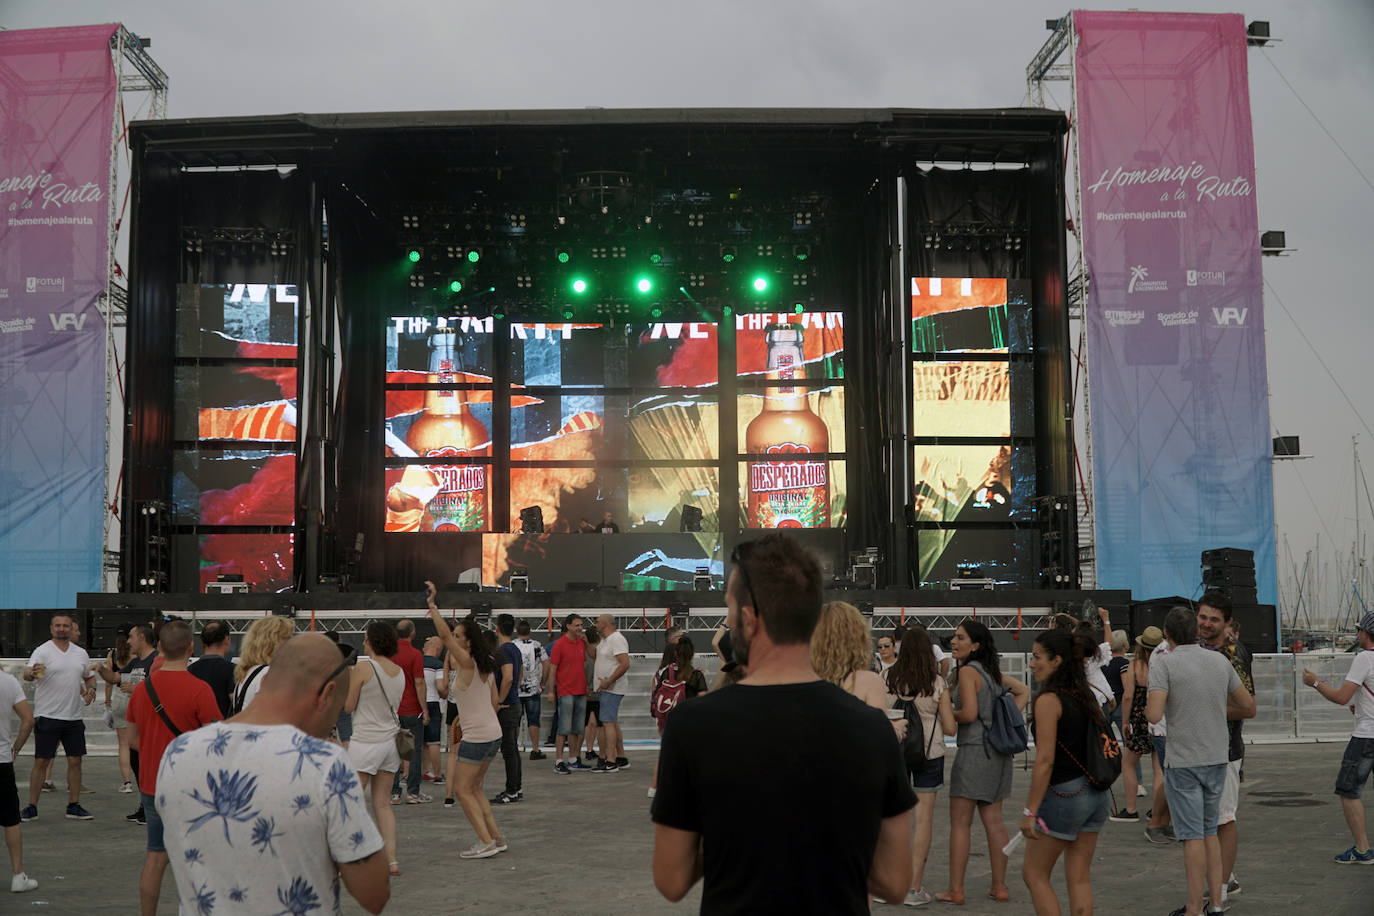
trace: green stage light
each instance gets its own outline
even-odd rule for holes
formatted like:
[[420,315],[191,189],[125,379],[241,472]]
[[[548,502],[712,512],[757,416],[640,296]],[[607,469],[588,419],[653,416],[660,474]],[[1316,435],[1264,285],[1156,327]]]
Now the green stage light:
[[419,262],[421,258],[421,252],[415,248],[408,251],[408,258],[410,262],[415,263]]
[[467,260],[471,263],[476,263],[480,260],[481,256],[480,252],[474,249],[467,252]]
[[804,313],[804,305],[801,303],[796,303],[793,308],[794,313],[800,315]]
[[647,277],[639,277],[636,282],[635,287],[640,294],[647,294],[651,292],[653,288],[653,282]]
[[563,309],[562,315],[564,319],[570,321],[573,317],[573,310],[569,305]]
[[650,314],[652,318],[656,320],[662,318],[663,312],[661,308],[655,305],[651,310]]
[[758,293],[762,293],[767,291],[769,284],[767,277],[760,275],[753,278],[752,283],[752,288]]
[[570,259],[570,255],[568,251],[561,250],[557,252],[557,261],[564,264],[568,263]]
[[571,284],[571,288],[574,293],[580,294],[585,293],[588,288],[587,280],[579,277],[574,279]]
[[460,292],[464,286],[461,281],[456,279],[450,282],[449,287],[450,291],[454,293]]

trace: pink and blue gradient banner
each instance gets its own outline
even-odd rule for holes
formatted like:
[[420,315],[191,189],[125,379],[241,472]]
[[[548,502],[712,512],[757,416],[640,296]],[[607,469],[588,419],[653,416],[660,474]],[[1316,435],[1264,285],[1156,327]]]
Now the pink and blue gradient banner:
[[109,43],[116,25],[0,32],[0,275],[0,608],[72,607],[77,591],[100,591],[106,423],[104,398],[105,326],[97,301],[107,282],[109,163],[116,82]]
[[1240,15],[1074,12],[1077,46],[1075,59],[1084,255],[1091,280],[1087,305],[1098,585],[1131,589],[1137,597],[1200,595],[1200,552],[1208,548],[1231,547],[1254,549],[1259,602],[1272,604],[1276,593],[1274,509],[1255,172],[1244,22]]

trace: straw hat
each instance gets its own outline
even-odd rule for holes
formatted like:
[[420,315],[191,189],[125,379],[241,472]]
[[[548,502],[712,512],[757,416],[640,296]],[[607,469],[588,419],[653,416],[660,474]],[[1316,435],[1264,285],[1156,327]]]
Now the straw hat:
[[1158,627],[1154,626],[1148,626],[1137,638],[1137,644],[1151,650],[1158,646],[1164,639],[1164,635]]

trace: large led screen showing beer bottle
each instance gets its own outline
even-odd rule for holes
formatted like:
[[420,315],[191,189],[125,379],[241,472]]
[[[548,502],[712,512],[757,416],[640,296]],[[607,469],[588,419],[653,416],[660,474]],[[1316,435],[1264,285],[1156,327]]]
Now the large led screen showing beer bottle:
[[290,284],[264,284],[234,283],[213,285],[181,284],[177,290],[177,357],[194,357],[269,359],[295,359],[299,297],[295,286]]
[[828,457],[845,451],[843,369],[843,322],[841,312],[808,313],[740,315],[736,320],[736,362],[740,382],[738,402],[739,442],[744,463],[740,472],[741,527],[748,528],[817,528],[843,525],[845,488],[844,463]]
[[998,353],[1023,354],[1032,352],[1029,288],[1028,281],[979,278],[911,278],[912,353]]
[[383,529],[390,532],[454,532],[491,530],[491,488],[490,484],[493,326],[490,318],[402,316],[390,319],[387,332],[386,453],[389,459],[433,458],[427,464],[389,462],[385,483],[386,515]]

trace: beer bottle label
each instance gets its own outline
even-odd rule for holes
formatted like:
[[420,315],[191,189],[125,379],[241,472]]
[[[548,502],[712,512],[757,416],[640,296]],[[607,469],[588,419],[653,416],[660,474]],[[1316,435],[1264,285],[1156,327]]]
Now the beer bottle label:
[[[444,465],[428,467],[439,483],[439,491],[426,507],[431,522],[428,527],[435,532],[480,531],[487,527],[486,484],[486,467],[482,465]],[[469,458],[469,450],[444,447],[427,451],[426,457]]]
[[[829,527],[829,486],[827,461],[797,460],[770,461],[751,458],[747,463],[748,487],[748,526],[752,528],[814,528]],[[787,442],[769,446],[756,455],[774,455],[793,459],[812,453],[807,445]]]

